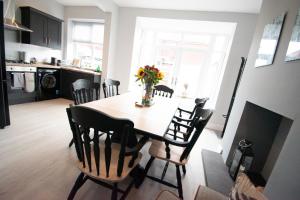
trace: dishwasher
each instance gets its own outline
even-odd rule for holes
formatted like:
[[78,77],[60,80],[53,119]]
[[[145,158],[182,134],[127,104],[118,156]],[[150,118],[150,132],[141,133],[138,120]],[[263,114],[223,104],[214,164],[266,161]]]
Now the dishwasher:
[[37,85],[36,78],[36,73],[37,69],[34,67],[12,66],[7,66],[6,70],[7,76],[7,81],[8,99],[9,105],[19,104],[22,103],[33,102],[37,100],[37,96],[36,89]]

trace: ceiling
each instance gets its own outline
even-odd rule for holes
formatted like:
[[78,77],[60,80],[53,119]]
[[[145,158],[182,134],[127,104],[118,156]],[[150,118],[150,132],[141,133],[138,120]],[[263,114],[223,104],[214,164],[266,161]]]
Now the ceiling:
[[152,8],[162,9],[181,10],[186,10],[207,11],[213,11],[234,12],[255,13],[259,13],[262,1],[263,0],[114,0],[119,6],[124,7],[129,7]]
[[71,6],[96,6],[97,4],[100,0],[55,0],[58,2],[64,5]]
[[75,5],[94,6],[98,5],[102,3],[108,3],[108,1],[114,1],[118,6],[123,7],[129,7],[148,8],[159,9],[182,10],[207,11],[231,12],[254,13],[259,13],[262,2],[262,0],[58,0],[56,1],[64,5]]

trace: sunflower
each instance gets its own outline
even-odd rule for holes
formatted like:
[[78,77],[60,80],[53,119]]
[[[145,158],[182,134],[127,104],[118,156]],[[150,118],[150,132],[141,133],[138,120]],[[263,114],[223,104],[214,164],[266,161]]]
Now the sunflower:
[[160,70],[157,74],[157,78],[160,80],[162,80],[164,77],[164,75]]
[[142,79],[144,76],[145,75],[144,68],[140,67],[138,71],[136,77],[137,75],[138,79]]

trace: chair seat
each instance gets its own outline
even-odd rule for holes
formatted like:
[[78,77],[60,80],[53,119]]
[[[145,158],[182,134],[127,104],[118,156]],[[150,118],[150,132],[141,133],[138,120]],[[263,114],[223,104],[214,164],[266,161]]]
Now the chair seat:
[[187,159],[180,161],[180,158],[185,148],[176,146],[170,144],[169,146],[170,150],[170,156],[169,160],[166,156],[166,147],[165,143],[157,140],[153,140],[149,150],[149,154],[154,157],[157,158],[171,162],[177,165],[184,165],[187,163]]
[[[95,162],[94,154],[92,151],[91,155],[92,167],[92,171],[90,172],[88,167],[87,160],[85,161],[86,165],[84,169],[82,162],[79,162],[76,158],[77,165],[80,170],[85,174],[96,179],[104,181],[115,182],[119,182],[126,178],[128,176],[132,169],[134,169],[136,165],[138,165],[142,157],[142,153],[139,152],[138,156],[135,160],[135,161],[132,168],[128,167],[129,163],[132,158],[132,156],[126,156],[124,160],[124,165],[123,170],[121,176],[117,176],[117,169],[119,158],[119,153],[120,145],[118,144],[112,144],[111,158],[109,175],[108,177],[106,176],[105,155],[105,145],[100,143],[100,164],[99,175],[98,177]],[[93,146],[91,146],[91,151],[93,148]]]

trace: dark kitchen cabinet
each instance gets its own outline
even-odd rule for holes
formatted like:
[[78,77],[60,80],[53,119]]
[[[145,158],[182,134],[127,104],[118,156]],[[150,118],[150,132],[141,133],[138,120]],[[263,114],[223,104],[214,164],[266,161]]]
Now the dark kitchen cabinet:
[[91,81],[91,82],[100,83],[101,81],[101,76],[99,75],[88,73],[75,71],[66,69],[62,69],[61,72],[61,97],[72,100],[71,86],[73,82],[74,82],[78,79],[87,79]]
[[29,7],[21,7],[21,18],[22,24],[31,29],[34,32],[28,32],[22,31],[21,35],[21,39],[22,43],[30,44],[57,49],[61,49],[62,22],[64,21],[59,19],[33,8]]
[[47,43],[48,41],[48,47],[55,49],[60,49],[61,47],[61,22],[52,19],[48,19],[47,27],[48,29],[48,38]]

